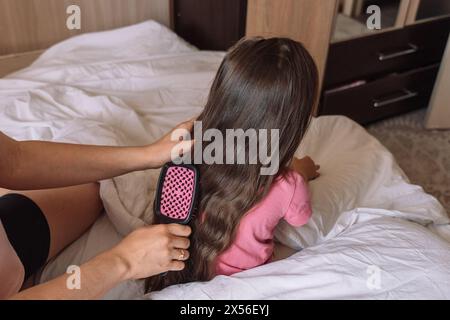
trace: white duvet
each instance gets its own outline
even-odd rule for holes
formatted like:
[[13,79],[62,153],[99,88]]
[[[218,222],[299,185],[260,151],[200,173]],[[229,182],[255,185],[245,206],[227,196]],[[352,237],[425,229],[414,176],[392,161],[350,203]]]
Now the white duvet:
[[[295,229],[282,222],[275,233],[279,242],[301,251],[289,258],[229,277],[220,276],[207,283],[194,283],[170,287],[163,291],[144,295],[142,282],[126,282],[110,291],[105,298],[200,299],[442,299],[450,299],[450,222],[445,211],[436,199],[423,192],[422,188],[410,184],[388,151],[358,125],[344,117],[322,117],[314,120],[297,154],[312,156],[322,167],[322,176],[311,184],[314,216],[306,226]],[[153,22],[146,22],[138,25],[108,32],[85,35],[70,39],[51,48],[30,67],[0,80],[0,130],[18,139],[38,139],[108,145],[139,145],[154,141],[177,123],[200,112],[223,53],[198,51],[180,39],[169,30]],[[108,212],[83,236],[46,267],[40,280],[45,281],[63,273],[69,265],[81,263],[118,242],[126,233],[147,221],[150,215],[145,212],[145,203],[152,200],[151,192],[155,185],[152,172],[139,172],[102,183],[102,194]],[[134,186],[140,192],[130,192],[130,186]]]

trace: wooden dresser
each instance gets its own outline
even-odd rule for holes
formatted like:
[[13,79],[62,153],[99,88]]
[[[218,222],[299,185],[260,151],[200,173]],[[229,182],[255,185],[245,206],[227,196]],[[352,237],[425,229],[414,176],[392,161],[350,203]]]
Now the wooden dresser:
[[367,123],[398,114],[427,106],[431,95],[450,31],[450,17],[413,24],[405,27],[354,39],[334,43],[330,45],[319,113],[320,115],[343,114],[361,123]]
[[[206,50],[226,50],[243,36],[284,36],[303,42],[313,56],[318,66],[321,80],[321,93],[316,115],[345,115],[363,124],[371,122],[428,105],[450,30],[450,0],[382,0],[376,1],[356,0],[216,0],[174,0],[174,28],[181,36],[200,48]],[[375,2],[380,3],[383,25],[380,31],[369,31],[364,20],[369,17],[365,11],[369,4]],[[345,33],[359,28],[361,33],[345,37]],[[340,31],[339,39],[335,40]]]

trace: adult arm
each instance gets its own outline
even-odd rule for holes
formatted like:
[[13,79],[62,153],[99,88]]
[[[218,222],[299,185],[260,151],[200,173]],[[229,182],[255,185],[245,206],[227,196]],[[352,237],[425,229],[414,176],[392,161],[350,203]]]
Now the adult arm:
[[[159,167],[166,162],[170,161],[172,147],[179,146],[186,152],[193,144],[189,141],[183,141],[180,146],[180,141],[171,141],[171,132],[152,145],[141,147],[114,147],[81,145],[36,141],[29,141],[19,142],[12,139],[0,132],[0,187],[15,190],[26,190],[56,188],[82,184],[118,176],[133,171]],[[182,129],[191,130],[192,122],[181,123],[176,129]]]
[[189,243],[188,237],[191,231],[190,227],[178,225],[157,225],[142,228],[133,232],[114,248],[97,256],[80,267],[80,289],[68,289],[67,282],[69,275],[67,274],[48,282],[23,291],[12,297],[13,300],[54,300],[58,299],[65,300],[83,300],[98,299],[102,297],[111,289],[123,281],[133,279],[140,279],[145,278],[168,271],[180,271],[186,266],[182,260],[188,259],[189,255],[188,251]]

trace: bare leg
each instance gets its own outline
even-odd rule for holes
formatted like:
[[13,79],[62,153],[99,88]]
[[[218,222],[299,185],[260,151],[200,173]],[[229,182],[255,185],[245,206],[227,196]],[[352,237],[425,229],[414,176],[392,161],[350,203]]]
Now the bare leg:
[[[71,187],[45,190],[18,192],[13,192],[22,194],[33,200],[39,206],[46,217],[50,228],[51,241],[48,260],[53,257],[78,238],[93,224],[102,211],[102,203],[99,196],[99,185],[95,183]],[[0,189],[0,196],[12,192],[4,189]]]

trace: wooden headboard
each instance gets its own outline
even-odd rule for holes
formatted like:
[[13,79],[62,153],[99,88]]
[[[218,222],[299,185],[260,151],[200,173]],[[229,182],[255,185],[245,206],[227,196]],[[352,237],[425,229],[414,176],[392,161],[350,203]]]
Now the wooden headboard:
[[[133,24],[147,20],[153,19],[169,27],[172,25],[171,12],[172,0],[0,0],[0,77],[19,69],[27,66],[39,56],[42,51],[54,44],[78,34],[111,29]],[[65,24],[70,15],[66,11],[70,5],[78,5],[81,10],[81,30],[69,30]]]

